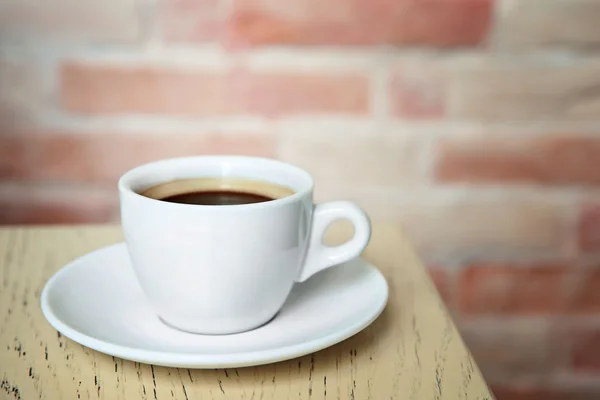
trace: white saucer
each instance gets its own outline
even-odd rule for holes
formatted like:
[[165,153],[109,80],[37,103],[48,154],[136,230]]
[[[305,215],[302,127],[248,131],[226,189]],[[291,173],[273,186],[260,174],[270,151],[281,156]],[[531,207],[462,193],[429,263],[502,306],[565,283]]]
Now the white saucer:
[[388,287],[384,278],[377,269],[360,258],[324,271],[305,282],[296,285],[280,313],[269,323],[257,329],[239,334],[217,336],[189,334],[164,325],[149,307],[132,271],[125,244],[121,243],[95,251],[75,260],[59,271],[47,283],[41,295],[42,310],[49,323],[65,336],[92,349],[128,360],[166,366],[194,368],[214,368],[237,367],[265,364],[293,358],[317,351],[337,343],[359,332],[373,322],[384,309],[388,295]]

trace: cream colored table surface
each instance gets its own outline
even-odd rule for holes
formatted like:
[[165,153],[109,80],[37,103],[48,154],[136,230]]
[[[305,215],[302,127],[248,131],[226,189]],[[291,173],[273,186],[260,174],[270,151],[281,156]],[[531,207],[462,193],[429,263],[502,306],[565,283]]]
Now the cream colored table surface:
[[89,251],[122,240],[120,228],[113,226],[39,228],[2,228],[0,234],[0,398],[13,399],[224,399],[444,399],[494,399],[471,357],[427,274],[400,230],[392,225],[375,225],[372,240],[364,255],[384,273],[390,287],[390,297],[384,313],[366,330],[339,344],[311,355],[265,366],[222,370],[201,370],[158,367],[123,360],[93,351],[59,335],[44,319],[39,304],[41,290],[51,275],[72,259]]

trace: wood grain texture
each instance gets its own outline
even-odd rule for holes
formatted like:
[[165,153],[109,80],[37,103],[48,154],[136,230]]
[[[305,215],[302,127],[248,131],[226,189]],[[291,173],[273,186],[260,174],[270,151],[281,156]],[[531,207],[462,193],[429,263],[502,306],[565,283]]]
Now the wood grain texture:
[[[2,228],[0,234],[0,398],[13,399],[247,399],[418,399],[489,400],[494,399],[465,346],[431,281],[400,230],[395,225],[375,225],[372,240],[364,256],[381,269],[390,286],[390,297],[386,310],[369,328],[342,343],[308,356],[264,366],[221,370],[200,370],[157,367],[123,360],[93,351],[62,336],[47,323],[42,314],[39,303],[43,286],[52,274],[72,259],[89,251],[122,240],[120,228],[113,226],[34,228]],[[345,236],[344,232],[334,232],[334,236]]]

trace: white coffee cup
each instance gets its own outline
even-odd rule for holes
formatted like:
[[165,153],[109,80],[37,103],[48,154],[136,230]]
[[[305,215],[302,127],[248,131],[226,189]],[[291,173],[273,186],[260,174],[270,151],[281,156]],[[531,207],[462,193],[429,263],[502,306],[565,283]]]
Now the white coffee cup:
[[[270,159],[235,156],[199,156],[156,161],[130,170],[121,177],[118,184],[124,235],[132,265],[141,287],[154,311],[166,324],[188,332],[207,334],[226,334],[242,332],[261,326],[273,318],[282,307],[295,282],[302,282],[317,272],[356,257],[363,251],[370,239],[370,223],[367,215],[354,203],[343,201],[313,205],[313,180],[307,172],[292,165]],[[141,194],[149,188],[168,182],[197,178],[236,178],[273,183],[293,189],[293,194],[279,199],[251,204],[210,206],[173,203],[147,197]],[[322,243],[323,236],[330,223],[340,219],[350,220],[354,227],[354,237],[340,246],[328,247]]]

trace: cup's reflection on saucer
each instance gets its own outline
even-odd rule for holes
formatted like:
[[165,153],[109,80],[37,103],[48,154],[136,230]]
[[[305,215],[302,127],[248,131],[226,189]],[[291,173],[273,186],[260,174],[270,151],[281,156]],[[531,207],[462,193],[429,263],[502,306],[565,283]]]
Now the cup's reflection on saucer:
[[[278,311],[271,319],[267,321],[263,324],[245,331],[226,334],[203,334],[206,335],[220,335],[218,336],[227,335],[233,335],[242,334],[250,331],[259,329],[269,324],[276,319],[279,312]],[[190,332],[175,326],[173,326],[166,321],[161,317],[157,316],[158,320],[163,324],[168,327],[172,329],[187,333],[194,334],[198,334],[195,332]]]

